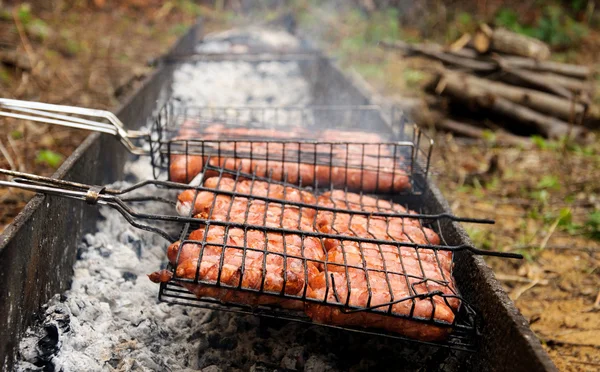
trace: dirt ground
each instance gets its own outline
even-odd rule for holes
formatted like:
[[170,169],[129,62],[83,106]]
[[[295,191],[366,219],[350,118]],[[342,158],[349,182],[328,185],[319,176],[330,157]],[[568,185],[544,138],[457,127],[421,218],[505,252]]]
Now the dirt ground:
[[[99,6],[83,1],[49,1],[17,2],[4,7],[0,4],[0,89],[2,97],[102,109],[115,109],[122,101],[151,70],[147,62],[163,53],[194,21],[198,13],[198,8],[185,8],[171,2],[169,7],[132,1],[96,1]],[[0,123],[0,168],[50,176],[89,133],[84,131],[14,120],[2,119]],[[0,232],[16,215],[32,195],[13,189],[0,188]],[[11,56],[19,55],[17,62]]]
[[[485,259],[525,317],[560,370],[569,371],[597,371],[600,364],[600,242],[589,236],[589,232],[572,226],[583,225],[591,212],[598,209],[598,194],[600,187],[599,159],[597,155],[586,155],[565,151],[533,149],[524,151],[516,148],[495,148],[487,144],[466,144],[449,136],[439,134],[436,139],[437,148],[434,158],[435,179],[457,215],[496,219],[496,225],[466,225],[476,246],[495,250],[521,252],[526,258],[521,261],[492,258]],[[494,172],[487,172],[491,158],[497,158],[499,166]]]
[[[473,142],[437,133],[432,176],[450,202],[455,215],[496,219],[496,224],[489,226],[466,225],[476,246],[489,249],[520,252],[526,257],[523,261],[492,259],[486,260],[561,371],[596,371],[600,368],[600,140],[585,146],[537,139],[530,149],[499,147],[491,141]],[[208,30],[223,28],[231,21],[230,13],[223,15],[208,7],[194,5],[188,1],[129,1],[120,2],[102,1],[76,1],[34,2],[29,10],[20,6],[4,9],[0,15],[0,52],[15,51],[26,58],[22,62],[10,64],[4,56],[0,69],[1,96],[113,110],[150,70],[146,62],[162,53],[200,14],[205,18]],[[335,29],[337,37],[322,40],[343,65],[358,72],[383,94],[391,97],[408,93],[418,95],[423,74],[418,70],[420,61],[401,59],[393,53],[366,44],[365,40],[356,38],[356,32],[372,30],[368,26],[356,25],[335,15],[308,11],[301,19]],[[88,134],[84,132],[4,120],[0,132],[0,167],[46,175],[52,174],[62,161]],[[13,219],[31,195],[0,188],[0,230]],[[584,42],[591,45],[592,53],[580,53],[581,62],[589,63],[597,62],[598,43],[592,39]],[[410,28],[401,31],[407,40],[418,36]]]

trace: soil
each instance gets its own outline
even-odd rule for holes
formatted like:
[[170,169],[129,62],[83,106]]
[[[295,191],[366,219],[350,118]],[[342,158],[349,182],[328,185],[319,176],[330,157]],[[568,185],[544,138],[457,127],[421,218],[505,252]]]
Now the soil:
[[[518,251],[526,257],[522,260],[486,259],[507,292],[525,317],[559,369],[565,371],[596,371],[600,364],[600,242],[591,238],[582,230],[568,231],[575,225],[583,225],[591,212],[599,210],[600,172],[599,156],[578,154],[569,151],[532,149],[526,151],[516,148],[497,148],[484,143],[466,143],[449,135],[439,134],[436,138],[437,148],[434,155],[434,178],[457,215],[495,219],[497,224],[488,226],[466,226],[476,246],[501,251]],[[487,172],[491,158],[499,159],[497,171]],[[571,220],[568,224],[559,218],[565,210],[570,210]],[[547,197],[541,201],[538,196],[541,190],[547,191]],[[542,188],[544,178],[551,187]],[[558,184],[547,181],[554,176]]]
[[[195,21],[197,8],[185,9],[172,2],[130,0],[118,1],[34,1],[29,6],[18,1],[0,8],[0,57],[16,53],[24,60],[16,66],[4,57],[0,58],[0,90],[3,97],[108,110],[115,109],[151,70],[148,61],[161,55]],[[51,175],[90,132],[15,120],[1,119],[0,124],[0,168],[16,170],[47,176]],[[0,192],[0,232],[9,224],[31,197],[31,193],[2,188]]]

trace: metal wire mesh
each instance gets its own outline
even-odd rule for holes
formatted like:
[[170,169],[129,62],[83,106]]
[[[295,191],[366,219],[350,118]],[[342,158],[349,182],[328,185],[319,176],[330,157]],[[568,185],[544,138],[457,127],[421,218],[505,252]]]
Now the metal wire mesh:
[[[164,301],[297,320],[303,322],[311,321],[339,328],[399,338],[417,338],[417,340],[460,349],[471,349],[476,331],[476,312],[460,295],[453,279],[453,252],[464,250],[477,254],[515,257],[519,255],[498,252],[482,251],[467,245],[452,246],[446,241],[441,228],[443,220],[488,223],[493,221],[461,218],[446,214],[428,214],[412,212],[388,199],[335,189],[310,190],[264,177],[211,166],[209,161],[204,171],[215,176],[203,178],[199,185],[193,186],[166,181],[148,180],[121,190],[52,179],[3,170],[2,173],[16,177],[10,182],[1,181],[2,185],[78,199],[91,204],[107,205],[119,211],[133,226],[159,234],[172,243],[168,250],[170,276],[161,285],[159,297]],[[164,212],[154,214],[137,212],[136,203],[160,203],[165,205]],[[417,330],[412,333],[398,332],[398,327]],[[361,325],[375,325],[374,329],[363,329]],[[355,317],[352,322],[344,322],[344,317]],[[360,297],[353,297],[359,291]]]
[[[454,251],[474,248],[449,246],[440,230],[440,220],[454,216],[417,214],[382,198],[332,189],[319,191],[320,197],[313,199],[300,188],[268,177],[262,177],[207,164],[204,173],[216,176],[203,179],[198,187],[188,190],[188,217],[201,219],[185,224],[179,240],[169,248],[171,280],[160,285],[160,299],[168,302],[251,313],[301,321],[314,321],[355,331],[380,334],[396,338],[423,337],[424,342],[445,339],[435,344],[466,350],[471,348],[476,328],[476,312],[460,296],[452,277]],[[410,328],[405,321],[421,323],[419,331],[395,333],[398,327]],[[364,320],[379,323],[381,330],[366,330],[357,324]],[[321,296],[315,294],[311,277],[322,281]],[[330,248],[323,256],[310,249],[316,245]],[[313,307],[308,316],[296,310],[300,307]],[[329,221],[332,230],[323,229],[323,221]],[[384,322],[395,322],[397,326],[381,327]],[[352,296],[352,291],[363,291],[358,299]],[[369,250],[378,254],[379,260],[368,254]],[[330,314],[323,317],[314,316],[320,312]],[[392,231],[389,226],[400,227],[399,231]],[[330,319],[341,318],[337,325]],[[356,317],[357,322],[342,320]],[[362,232],[356,229],[367,226]]]
[[250,174],[257,169],[260,176],[268,176],[268,170],[277,169],[272,179],[286,180],[291,183],[302,181],[301,185],[319,187],[350,185],[350,189],[382,193],[403,193],[420,194],[425,189],[433,142],[416,127],[407,123],[401,111],[391,108],[388,115],[383,115],[379,106],[331,107],[227,107],[219,108],[177,106],[171,102],[161,109],[154,124],[155,135],[151,142],[152,162],[155,167],[155,178],[166,173],[170,181],[189,182],[199,173],[208,157],[212,157],[216,163],[237,171],[241,163]]

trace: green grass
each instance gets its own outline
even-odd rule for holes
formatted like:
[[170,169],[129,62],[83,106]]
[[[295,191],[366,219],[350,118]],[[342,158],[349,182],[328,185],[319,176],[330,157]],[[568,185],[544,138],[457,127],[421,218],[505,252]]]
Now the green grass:
[[188,26],[185,24],[176,24],[169,29],[169,33],[172,35],[174,35],[178,36],[182,35],[188,30]]
[[43,163],[53,168],[57,168],[62,162],[64,157],[60,154],[49,150],[42,150],[38,152],[36,159],[36,163]]
[[584,23],[579,22],[573,18],[561,6],[551,5],[543,8],[542,12],[535,23],[531,24],[523,24],[519,15],[515,10],[507,8],[503,8],[499,10],[495,17],[494,22],[497,26],[501,26],[518,33],[539,39],[554,47],[568,47],[578,42],[588,34],[589,30],[588,26]]
[[560,190],[561,187],[560,182],[557,176],[553,175],[544,175],[540,181],[538,183],[536,187],[539,189],[552,190]]
[[426,78],[426,74],[421,71],[415,69],[407,68],[403,70],[403,77],[407,87],[410,88],[416,88],[420,87],[420,85]]

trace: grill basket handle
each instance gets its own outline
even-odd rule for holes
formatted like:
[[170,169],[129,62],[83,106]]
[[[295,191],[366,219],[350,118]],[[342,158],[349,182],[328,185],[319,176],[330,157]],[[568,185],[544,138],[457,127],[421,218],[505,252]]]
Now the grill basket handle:
[[[103,133],[110,134],[118,138],[121,143],[132,153],[138,155],[147,155],[150,153],[141,147],[134,144],[131,139],[149,138],[149,133],[138,131],[127,131],[121,121],[111,112],[104,110],[84,108],[74,106],[60,105],[28,101],[0,98],[0,116],[8,117],[25,120],[30,120],[47,124],[51,124]],[[84,116],[102,119],[109,122],[97,121],[79,117],[74,115]]]

